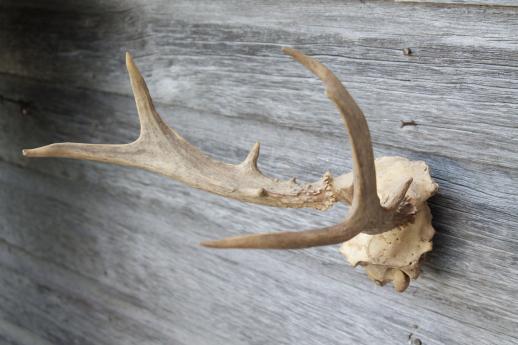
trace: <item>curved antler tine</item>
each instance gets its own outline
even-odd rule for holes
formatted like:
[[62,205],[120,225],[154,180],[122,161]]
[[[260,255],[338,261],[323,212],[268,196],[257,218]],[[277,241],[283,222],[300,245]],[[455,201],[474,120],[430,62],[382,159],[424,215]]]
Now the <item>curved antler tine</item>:
[[279,249],[295,249],[334,244],[349,240],[363,230],[369,230],[364,227],[366,219],[375,224],[381,221],[381,214],[384,212],[377,194],[374,158],[368,125],[362,111],[339,80],[329,69],[319,62],[292,48],[284,48],[283,52],[289,54],[323,81],[326,87],[326,95],[335,103],[341,114],[345,125],[348,130],[352,148],[353,170],[353,201],[348,218],[343,222],[334,226],[318,229],[294,232],[267,233],[233,237],[217,241],[204,242],[202,245],[215,248],[246,248]]
[[283,52],[291,56],[323,81],[326,87],[326,95],[335,103],[341,114],[349,134],[352,150],[354,180],[353,205],[363,204],[367,207],[375,206],[379,206],[380,202],[377,193],[374,157],[368,124],[363,113],[355,101],[340,81],[328,68],[318,61],[292,48],[283,48]]
[[146,83],[139,70],[133,60],[131,55],[128,51],[126,54],[126,64],[133,92],[141,127],[140,138],[151,138],[155,136],[155,130],[166,131],[171,131],[172,129],[166,125],[160,116],[156,111]]
[[206,247],[222,249],[228,248],[253,249],[300,249],[318,246],[322,246],[335,244],[347,241],[357,235],[359,231],[352,227],[348,228],[343,223],[332,226],[318,229],[314,229],[298,232],[287,232],[265,233],[240,236],[230,237],[220,240],[202,242],[201,245]]

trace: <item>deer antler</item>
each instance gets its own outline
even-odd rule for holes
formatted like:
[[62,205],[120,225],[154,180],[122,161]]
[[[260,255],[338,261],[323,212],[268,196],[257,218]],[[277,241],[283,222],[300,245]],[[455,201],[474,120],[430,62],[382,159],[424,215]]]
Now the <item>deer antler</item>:
[[219,248],[271,248],[279,249],[302,248],[340,243],[348,240],[361,232],[372,234],[380,233],[412,221],[416,209],[404,197],[412,182],[411,178],[403,182],[389,197],[383,207],[377,195],[375,168],[369,130],[362,112],[337,78],[321,63],[293,49],[285,48],[284,52],[290,55],[319,77],[325,83],[327,96],[337,105],[348,129],[352,146],[353,174],[345,174],[334,179],[328,172],[317,182],[300,185],[293,180],[281,181],[263,175],[257,167],[260,144],[256,143],[242,164],[232,165],[211,159],[165,124],[155,109],[146,84],[130,55],[126,54],[126,61],[141,125],[140,137],[132,143],[116,145],[71,143],[60,143],[23,151],[24,155],[30,157],[58,157],[91,160],[141,168],[164,175],[199,189],[242,201],[280,207],[309,207],[324,209],[339,201],[352,204],[349,215],[344,222],[327,228],[297,232],[286,232],[235,237],[217,241],[203,242],[205,246]]
[[[397,291],[405,290],[410,280],[419,277],[421,256],[432,249],[433,228],[431,224],[431,213],[425,201],[436,192],[438,186],[431,178],[426,164],[399,157],[383,157],[374,162],[370,135],[366,120],[361,110],[336,76],[321,63],[293,49],[285,48],[284,52],[290,55],[323,81],[326,87],[326,94],[336,105],[348,130],[352,148],[353,172],[334,178],[326,172],[320,181],[300,185],[293,180],[281,181],[263,175],[257,167],[260,146],[256,143],[242,164],[232,165],[211,159],[165,124],[156,111],[145,82],[129,54],[125,57],[141,125],[140,137],[132,143],[120,145],[102,145],[71,143],[54,144],[22,152],[28,157],[59,157],[92,160],[141,168],[167,176],[199,189],[242,201],[272,206],[291,208],[311,207],[323,210],[338,202],[351,204],[348,217],[338,225],[299,232],[268,233],[234,237],[221,240],[204,242],[204,246],[219,248],[252,248],[289,249],[328,245],[343,242],[341,250],[351,264],[364,266],[370,278],[382,285],[392,280]],[[376,177],[376,166],[380,172]],[[378,195],[384,196],[382,203]]]

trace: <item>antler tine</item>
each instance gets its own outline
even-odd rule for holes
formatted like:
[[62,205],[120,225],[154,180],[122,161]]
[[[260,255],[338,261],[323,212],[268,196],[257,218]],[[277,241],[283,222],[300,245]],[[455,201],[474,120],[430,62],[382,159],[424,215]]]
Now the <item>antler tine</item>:
[[257,167],[259,152],[259,143],[255,145],[242,163],[233,165],[211,159],[187,141],[172,128],[168,127],[156,111],[144,79],[135,64],[131,56],[127,52],[126,62],[140,122],[140,136],[133,143],[116,145],[105,144],[61,143],[23,151],[24,155],[30,157],[58,157],[98,161],[141,168],[164,175],[196,188],[237,200],[278,207],[311,207],[323,210],[339,201],[349,203],[352,198],[352,182],[348,175],[343,175],[334,179],[329,175],[325,175],[321,180],[306,184],[298,184],[294,180],[282,181],[263,175]]
[[377,233],[389,230],[399,225],[412,221],[415,211],[414,207],[402,207],[401,203],[408,205],[404,200],[405,195],[412,182],[411,178],[404,182],[388,201],[390,208],[386,209],[381,206],[379,198],[377,194],[374,158],[368,125],[361,110],[342,84],[331,71],[318,61],[292,48],[284,48],[283,51],[298,61],[323,81],[326,87],[326,95],[335,103],[341,114],[348,132],[352,148],[353,170],[353,200],[349,215],[342,223],[325,228],[294,232],[267,233],[233,237],[217,241],[203,241],[202,245],[214,248],[245,248],[268,249],[296,249],[340,243],[349,240],[360,232]]
[[349,134],[349,138],[352,148],[353,172],[354,177],[353,198],[352,209],[362,205],[370,210],[380,208],[380,202],[377,193],[374,157],[368,124],[363,113],[352,97],[335,75],[325,66],[318,61],[292,48],[283,48],[283,52],[291,56],[314,74],[321,79],[326,87],[326,94],[336,105],[340,113],[345,126]]
[[126,51],[126,64],[137,109],[141,128],[139,140],[151,140],[156,137],[156,130],[164,133],[173,132],[176,136],[180,136],[173,129],[166,125],[160,116],[156,111],[146,83],[135,63],[130,53]]

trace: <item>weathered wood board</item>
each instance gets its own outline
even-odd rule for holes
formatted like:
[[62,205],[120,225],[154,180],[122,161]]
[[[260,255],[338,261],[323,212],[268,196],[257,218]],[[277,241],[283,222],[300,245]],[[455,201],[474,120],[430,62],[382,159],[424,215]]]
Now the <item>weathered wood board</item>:
[[[414,4],[389,1],[288,1],[284,2],[186,1],[0,1],[0,265],[0,343],[12,344],[403,344],[417,338],[424,344],[516,344],[518,340],[518,23],[518,8]],[[325,213],[308,210],[281,210],[222,199],[146,172],[88,162],[52,159],[32,160],[21,158],[20,149],[60,141],[123,143],[134,139],[138,132],[137,116],[123,62],[125,50],[133,53],[167,122],[213,157],[235,163],[241,161],[256,140],[262,141],[261,169],[277,177],[313,180],[329,169],[336,174],[351,168],[347,137],[333,106],[324,96],[321,83],[279,51],[281,46],[293,46],[319,58],[342,78],[368,117],[377,156],[398,155],[427,161],[441,190],[431,201],[437,233],[434,251],[428,256],[422,276],[403,294],[373,285],[361,270],[349,267],[334,246],[300,251],[216,251],[198,247],[198,241],[257,231],[304,228],[333,223],[345,214],[344,206]],[[400,121],[413,119],[419,125],[400,128]],[[402,48],[411,48],[412,55],[403,55]]]
[[465,5],[490,6],[513,6],[518,7],[518,0],[396,0],[394,1],[404,2],[425,3],[434,5],[434,4]]

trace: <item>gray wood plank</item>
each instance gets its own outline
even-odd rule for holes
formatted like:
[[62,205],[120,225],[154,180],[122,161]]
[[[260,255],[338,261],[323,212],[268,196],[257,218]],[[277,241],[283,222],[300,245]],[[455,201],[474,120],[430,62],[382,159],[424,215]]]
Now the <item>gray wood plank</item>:
[[[0,340],[23,345],[37,342],[94,344],[263,344],[406,343],[411,335],[426,344],[512,344],[518,342],[518,267],[518,202],[516,140],[518,56],[516,32],[516,8],[437,6],[388,2],[333,1],[288,3],[212,1],[94,1],[80,3],[0,1],[0,111],[0,286]],[[322,94],[321,84],[279,52],[280,45],[295,46],[321,59],[342,77],[367,114],[377,155],[401,155],[427,161],[442,189],[431,202],[438,234],[421,278],[403,295],[373,285],[361,270],[349,267],[334,247],[285,252],[213,251],[197,247],[200,240],[257,231],[304,228],[332,223],[345,214],[343,206],[324,213],[305,210],[281,210],[238,203],[194,190],[146,172],[93,163],[62,160],[28,160],[20,157],[20,149],[57,141],[126,142],[135,138],[139,128],[122,59],[124,50],[132,50],[166,121],[213,157],[231,162],[240,162],[256,139],[262,141],[261,169],[275,176],[312,180],[328,169],[337,174],[350,169],[349,147],[336,112]],[[399,128],[401,119],[415,119],[419,126]],[[414,51],[409,57],[401,52],[406,46]]]
[[515,0],[394,0],[400,2],[426,3],[433,4],[444,4],[463,5],[467,5],[500,6],[511,6],[518,7],[518,2]]
[[[0,343],[8,345],[24,344],[45,345],[51,345],[53,344],[44,339],[35,335],[28,331],[26,326],[21,327],[8,321],[5,319],[0,319]],[[1,314],[4,311],[0,311]],[[18,322],[21,320],[17,320]]]
[[[384,3],[327,4],[326,12],[305,3],[295,7],[232,5],[223,2],[208,5],[177,2],[132,9],[108,18],[94,16],[84,13],[67,27],[61,16],[68,16],[67,12],[53,12],[50,18],[62,24],[41,31],[45,17],[29,17],[27,26],[38,32],[31,35],[19,32],[14,41],[16,22],[6,18],[3,42],[12,49],[2,50],[5,71],[71,86],[128,94],[129,90],[122,59],[124,50],[128,49],[136,53],[138,62],[147,76],[156,99],[168,103],[228,116],[248,115],[275,121],[278,125],[299,128],[323,127],[322,132],[342,136],[342,130],[332,115],[333,108],[321,93],[321,85],[299,66],[280,54],[280,45],[292,45],[318,57],[330,65],[345,81],[368,115],[375,142],[400,147],[411,147],[418,152],[441,152],[447,156],[512,167],[518,166],[513,150],[516,107],[515,102],[517,73],[516,30],[516,9],[440,9]],[[420,126],[396,136],[400,119],[414,118]],[[100,25],[99,31],[105,33],[100,39],[93,30],[82,30],[75,27],[77,21],[86,25]],[[131,22],[132,32],[121,41],[120,33]],[[71,32],[58,40],[47,40],[58,31]],[[407,57],[400,50],[411,46],[415,55]],[[298,23],[319,23],[315,28]],[[254,18],[253,25],[248,25],[250,15]],[[44,50],[36,42],[45,42]]]
[[[281,343],[325,343],[382,341],[389,344],[401,343],[410,333],[418,335],[425,343],[465,343],[492,344],[496,339],[502,344],[512,344],[516,317],[516,300],[511,287],[504,283],[505,276],[516,276],[515,268],[498,259],[484,264],[485,250],[482,241],[469,240],[469,246],[452,238],[439,239],[439,249],[426,267],[424,276],[404,295],[374,286],[359,272],[347,267],[334,248],[284,252],[213,252],[195,246],[200,239],[221,234],[217,229],[230,225],[224,220],[234,216],[240,224],[251,227],[251,223],[269,225],[268,210],[247,213],[248,222],[230,205],[206,204],[196,194],[182,198],[184,203],[195,203],[203,210],[214,208],[219,217],[209,215],[196,208],[176,206],[174,201],[163,204],[155,200],[123,198],[88,184],[81,185],[16,169],[2,167],[10,186],[2,191],[2,198],[11,200],[10,207],[23,209],[15,214],[11,209],[3,210],[2,228],[13,229],[3,233],[1,264],[14,274],[22,275],[27,287],[9,275],[3,275],[11,284],[3,283],[4,305],[10,310],[28,309],[21,320],[27,323],[38,322],[46,326],[39,330],[56,334],[56,341],[90,339],[95,343],[107,344],[117,338],[122,344],[132,337],[137,342],[159,343],[170,339],[183,343],[182,339],[202,344],[227,341],[238,344]],[[55,214],[63,215],[59,222],[35,223],[32,219],[53,219]],[[67,327],[51,324],[59,315],[68,319]],[[499,268],[503,277],[486,274]],[[39,183],[24,188],[28,180],[33,178]],[[297,217],[292,223],[309,222],[305,217]],[[477,271],[466,269],[465,264],[477,265]],[[111,317],[119,321],[115,325],[105,321]],[[488,296],[484,294],[485,288],[494,292]],[[15,296],[25,296],[21,302]],[[384,332],[373,331],[377,326]]]

